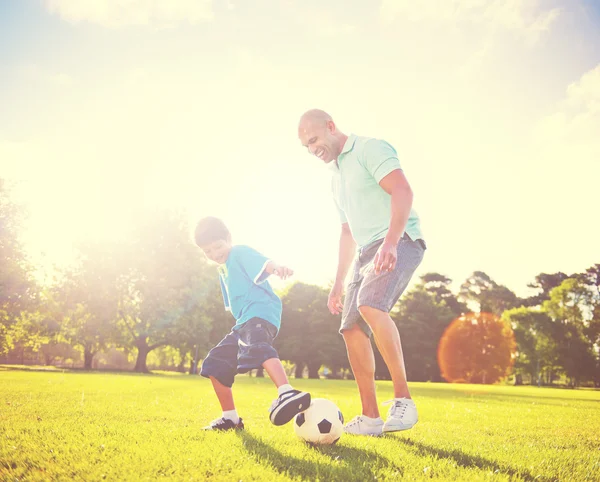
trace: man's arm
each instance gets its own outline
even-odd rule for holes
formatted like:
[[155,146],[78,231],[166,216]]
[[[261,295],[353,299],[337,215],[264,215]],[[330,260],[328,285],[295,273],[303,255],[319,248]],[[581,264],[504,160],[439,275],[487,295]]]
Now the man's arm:
[[403,172],[399,169],[391,172],[380,181],[380,185],[387,193],[391,195],[391,215],[390,226],[384,242],[390,242],[397,245],[404,231],[409,218],[413,200],[413,192]]
[[338,266],[335,281],[328,298],[328,308],[332,314],[339,314],[343,309],[343,304],[341,300],[343,295],[344,282],[355,254],[356,244],[351,233],[348,223],[343,223],[339,243]]
[[355,254],[356,244],[351,233],[348,223],[344,223],[342,226],[339,243],[339,247],[338,266],[335,281],[343,286],[345,280],[349,269]]
[[413,192],[402,170],[396,169],[389,173],[381,180],[379,184],[387,193],[391,195],[391,213],[390,226],[383,243],[375,257],[374,262],[375,272],[386,271],[390,271],[394,269],[397,259],[397,254],[396,247],[406,227],[407,222],[410,215],[413,199]]

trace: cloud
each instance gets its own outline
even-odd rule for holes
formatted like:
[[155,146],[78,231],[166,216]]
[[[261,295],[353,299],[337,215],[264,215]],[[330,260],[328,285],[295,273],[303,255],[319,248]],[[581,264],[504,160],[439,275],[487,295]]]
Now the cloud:
[[213,19],[212,0],[45,0],[46,6],[50,12],[59,15],[65,20],[72,23],[89,22],[109,28],[120,28],[128,26],[147,26],[159,29],[172,27],[178,24],[187,23],[194,25]]
[[63,73],[58,73],[56,74],[52,74],[47,77],[50,82],[57,86],[62,87],[72,87],[74,83],[74,79],[67,74]]
[[402,0],[383,0],[381,8],[382,20],[386,23],[390,23],[400,19],[415,23],[425,22],[434,27],[446,26],[452,28],[459,28],[463,26],[482,26],[488,29],[500,29],[514,32],[521,36],[527,44],[536,44],[542,35],[547,32],[558,17],[560,12],[559,8],[543,9],[540,5],[540,0],[434,0],[424,1]]
[[24,79],[28,81],[41,82],[58,87],[72,87],[75,83],[75,78],[70,75],[63,72],[51,72],[35,64],[22,64],[15,67],[15,72]]
[[583,163],[596,163],[600,158],[600,63],[595,68],[583,74],[581,78],[567,87],[564,99],[559,102],[555,111],[541,120],[535,128],[535,138],[537,150],[555,156],[561,156],[570,162]]

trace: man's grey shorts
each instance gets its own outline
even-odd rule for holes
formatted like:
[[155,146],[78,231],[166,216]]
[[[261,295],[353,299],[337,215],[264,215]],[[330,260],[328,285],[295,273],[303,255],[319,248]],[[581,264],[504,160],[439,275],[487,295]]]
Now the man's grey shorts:
[[414,272],[422,261],[426,247],[425,242],[421,239],[413,241],[405,232],[397,246],[397,261],[393,272],[383,271],[378,274],[374,272],[373,260],[379,248],[383,242],[383,238],[360,248],[354,262],[352,277],[346,288],[346,293],[340,329],[340,333],[351,328],[357,323],[367,335],[371,336],[372,332],[358,310],[359,306],[368,306],[382,311],[389,312],[397,302],[409,283]]

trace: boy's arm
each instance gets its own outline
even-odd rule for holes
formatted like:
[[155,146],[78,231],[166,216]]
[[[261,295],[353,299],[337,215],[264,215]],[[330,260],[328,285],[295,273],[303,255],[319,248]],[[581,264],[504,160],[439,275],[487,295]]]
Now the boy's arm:
[[278,276],[282,279],[286,279],[293,275],[293,270],[285,266],[281,265],[271,259],[266,266],[265,270],[269,275],[273,274]]
[[225,310],[231,312],[232,312],[229,300],[228,291],[227,293],[227,288],[221,276],[219,274],[219,278],[220,286],[223,298]]
[[257,284],[261,284],[272,274],[276,275],[283,279],[287,279],[289,276],[293,275],[293,271],[289,268],[281,265],[273,260],[269,259],[254,249],[247,246],[238,247],[238,259],[243,268],[251,279]]

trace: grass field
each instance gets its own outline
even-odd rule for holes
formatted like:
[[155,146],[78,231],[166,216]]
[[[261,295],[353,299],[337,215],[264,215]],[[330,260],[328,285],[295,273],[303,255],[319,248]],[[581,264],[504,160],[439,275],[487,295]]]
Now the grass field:
[[[200,377],[166,374],[149,375],[15,370],[0,367],[0,480],[158,480],[285,481],[289,480],[356,481],[400,479],[411,480],[447,480],[600,481],[600,392],[588,390],[575,391],[529,387],[485,386],[414,383],[410,385],[420,413],[420,421],[412,430],[376,438],[343,436],[336,446],[311,448],[296,438],[291,424],[276,428],[268,422],[267,410],[276,393],[269,380],[239,376],[234,387],[239,411],[247,426],[243,433],[214,433],[200,431],[202,426],[221,414],[209,381]],[[338,404],[347,421],[360,411],[354,381],[291,380],[296,387],[311,391],[314,397],[326,397]],[[380,402],[391,398],[391,382],[377,382]]]

